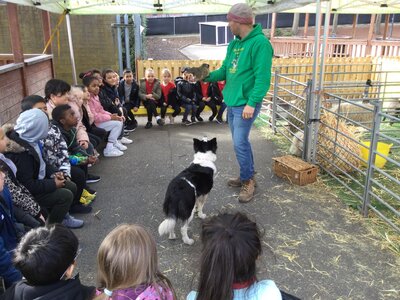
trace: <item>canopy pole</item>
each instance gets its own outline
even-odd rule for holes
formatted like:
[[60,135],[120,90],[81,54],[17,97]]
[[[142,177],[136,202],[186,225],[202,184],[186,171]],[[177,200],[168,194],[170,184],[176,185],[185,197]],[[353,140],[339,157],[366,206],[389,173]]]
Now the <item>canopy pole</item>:
[[72,72],[73,82],[76,86],[77,82],[76,69],[74,54],[72,39],[71,29],[70,20],[70,16],[68,11],[67,10],[66,17],[66,22],[68,38],[70,54],[70,58],[72,67]]
[[275,35],[276,23],[276,17],[277,13],[272,13],[271,27],[270,34],[270,39],[273,39]]
[[325,17],[324,31],[321,52],[320,69],[319,82],[318,87],[319,91],[323,90],[324,81],[325,65],[325,56],[327,44],[327,40],[329,35],[330,20],[331,8],[331,1],[328,1],[327,3]]
[[392,38],[392,34],[394,25],[394,20],[395,14],[392,14],[391,25],[389,34],[389,38]]
[[292,33],[293,35],[297,35],[299,30],[300,13],[294,13],[292,27]]
[[358,21],[358,14],[355,14],[353,18],[352,31],[352,38],[354,39],[356,35],[356,28]]
[[321,8],[321,0],[317,0],[315,23],[314,51],[313,56],[314,56],[312,72],[312,91],[314,92],[316,91],[317,73],[317,69],[319,58],[320,52],[319,54],[320,46],[320,36]]
[[331,35],[334,37],[337,35],[338,23],[339,15],[340,14],[336,13],[335,12],[333,20],[332,29]]

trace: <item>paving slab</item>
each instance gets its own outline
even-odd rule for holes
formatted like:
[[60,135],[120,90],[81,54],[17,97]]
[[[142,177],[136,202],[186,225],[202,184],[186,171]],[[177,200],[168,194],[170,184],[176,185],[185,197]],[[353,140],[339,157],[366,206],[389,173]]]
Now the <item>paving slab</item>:
[[158,225],[164,218],[162,207],[165,192],[169,181],[193,160],[192,138],[217,137],[218,147],[216,166],[218,170],[214,187],[204,208],[205,214],[214,215],[222,211],[242,211],[258,222],[263,231],[263,253],[258,262],[258,279],[270,278],[274,280],[280,288],[303,299],[398,299],[400,287],[399,258],[387,249],[382,249],[382,240],[371,233],[365,225],[365,221],[356,213],[349,210],[332,194],[319,183],[303,187],[294,186],[274,176],[272,170],[272,157],[282,155],[272,142],[266,140],[264,133],[257,129],[252,130],[251,137],[257,170],[257,194],[254,200],[247,204],[239,204],[236,198],[239,190],[226,186],[226,179],[239,173],[227,124],[205,122],[189,126],[181,126],[177,117],[178,124],[143,129],[146,119],[140,117],[140,127],[131,135],[135,142],[129,146],[124,156],[117,158],[102,158],[99,164],[89,170],[103,178],[100,182],[92,185],[99,193],[93,206],[97,216],[92,215],[82,216],[86,223],[83,228],[74,231],[78,236],[83,250],[78,262],[78,268],[82,281],[87,284],[95,284],[97,250],[101,241],[112,228],[121,223],[139,223],[149,228],[157,242],[161,269],[171,280],[180,299],[185,299],[186,294],[196,287],[196,277],[199,271],[198,261],[201,249],[199,238],[201,221],[196,217],[189,227],[189,236],[194,237],[195,243],[191,246],[183,244],[178,233],[178,240],[171,241],[157,234]]

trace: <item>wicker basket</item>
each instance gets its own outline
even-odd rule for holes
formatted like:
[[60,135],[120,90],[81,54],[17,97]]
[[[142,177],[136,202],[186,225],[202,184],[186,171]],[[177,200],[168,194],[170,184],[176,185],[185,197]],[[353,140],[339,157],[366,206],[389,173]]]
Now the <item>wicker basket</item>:
[[281,157],[273,158],[274,161],[273,168],[274,173],[279,177],[289,180],[291,183],[296,184],[302,186],[316,181],[316,176],[318,172],[318,167],[309,163],[305,162],[299,158],[289,155]]

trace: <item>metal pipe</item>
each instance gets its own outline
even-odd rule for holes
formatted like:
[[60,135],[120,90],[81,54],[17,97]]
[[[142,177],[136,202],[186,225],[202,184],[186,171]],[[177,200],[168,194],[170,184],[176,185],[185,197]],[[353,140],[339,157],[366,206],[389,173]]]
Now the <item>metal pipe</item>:
[[[136,61],[142,58],[141,55],[142,46],[141,31],[141,16],[138,14],[134,14],[134,18],[135,34],[135,61]],[[138,73],[136,69],[136,74]]]
[[382,102],[375,102],[371,104],[375,105],[374,106],[374,120],[371,137],[369,153],[368,165],[366,177],[363,197],[362,212],[364,217],[368,217],[368,210],[370,203],[370,193],[372,185],[371,180],[373,177],[375,161],[378,141],[379,137],[379,131],[381,119],[380,113],[382,108]]
[[272,121],[271,119],[272,126],[272,130],[273,128],[275,135],[276,133],[276,123],[277,105],[278,86],[279,84],[279,69],[277,69],[275,70],[274,81],[274,88],[272,106]]
[[[126,68],[131,69],[131,65],[130,48],[130,34],[128,25],[129,23],[128,15],[126,13],[124,16],[125,34],[125,46],[126,64]],[[120,75],[122,75],[122,70],[123,72],[122,68],[120,71]]]
[[310,118],[312,111],[309,109],[313,106],[311,105],[312,99],[312,82],[310,79],[307,81],[306,96],[306,106],[305,110],[304,127],[303,148],[302,158],[306,161],[311,161],[312,146],[313,142],[313,138],[318,138],[314,136],[312,134],[312,123],[310,122]]
[[66,22],[68,39],[70,55],[70,57],[72,68],[72,72],[73,82],[76,86],[77,82],[76,67],[75,62],[73,46],[72,39],[71,27],[70,20],[70,16],[68,12],[66,15]]
[[314,53],[313,57],[312,78],[312,89],[313,93],[316,89],[317,77],[317,70],[319,58],[319,54],[320,36],[320,27],[321,7],[321,0],[317,0],[316,11],[315,27],[314,42]]
[[[324,79],[325,69],[325,52],[327,44],[328,34],[329,36],[330,17],[331,5],[331,1],[328,1],[327,3],[325,17],[324,31],[321,51],[320,72],[318,84],[318,90],[321,91],[323,90]],[[318,94],[317,98],[320,98],[320,94]]]
[[117,31],[117,39],[118,57],[119,73],[120,75],[123,69],[123,65],[122,48],[121,32],[120,21],[120,15],[116,15]]
[[392,34],[394,25],[394,22],[395,14],[392,14],[391,25],[390,30],[389,28],[389,33],[388,37],[389,39],[392,38]]

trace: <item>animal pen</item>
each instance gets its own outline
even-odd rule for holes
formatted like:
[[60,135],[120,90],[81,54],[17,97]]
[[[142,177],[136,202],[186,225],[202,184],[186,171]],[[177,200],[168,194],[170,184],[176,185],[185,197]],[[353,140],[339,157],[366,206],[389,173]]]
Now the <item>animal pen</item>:
[[264,101],[260,119],[267,123],[275,133],[287,139],[291,144],[291,152],[300,156],[306,161],[318,164],[323,171],[334,178],[351,198],[350,204],[359,208],[365,218],[371,211],[388,223],[400,233],[400,91],[399,78],[400,60],[396,58],[389,59],[357,58],[331,58],[326,60],[323,90],[317,94],[312,93],[312,63],[311,59],[304,59],[275,60],[273,78],[270,91]]

